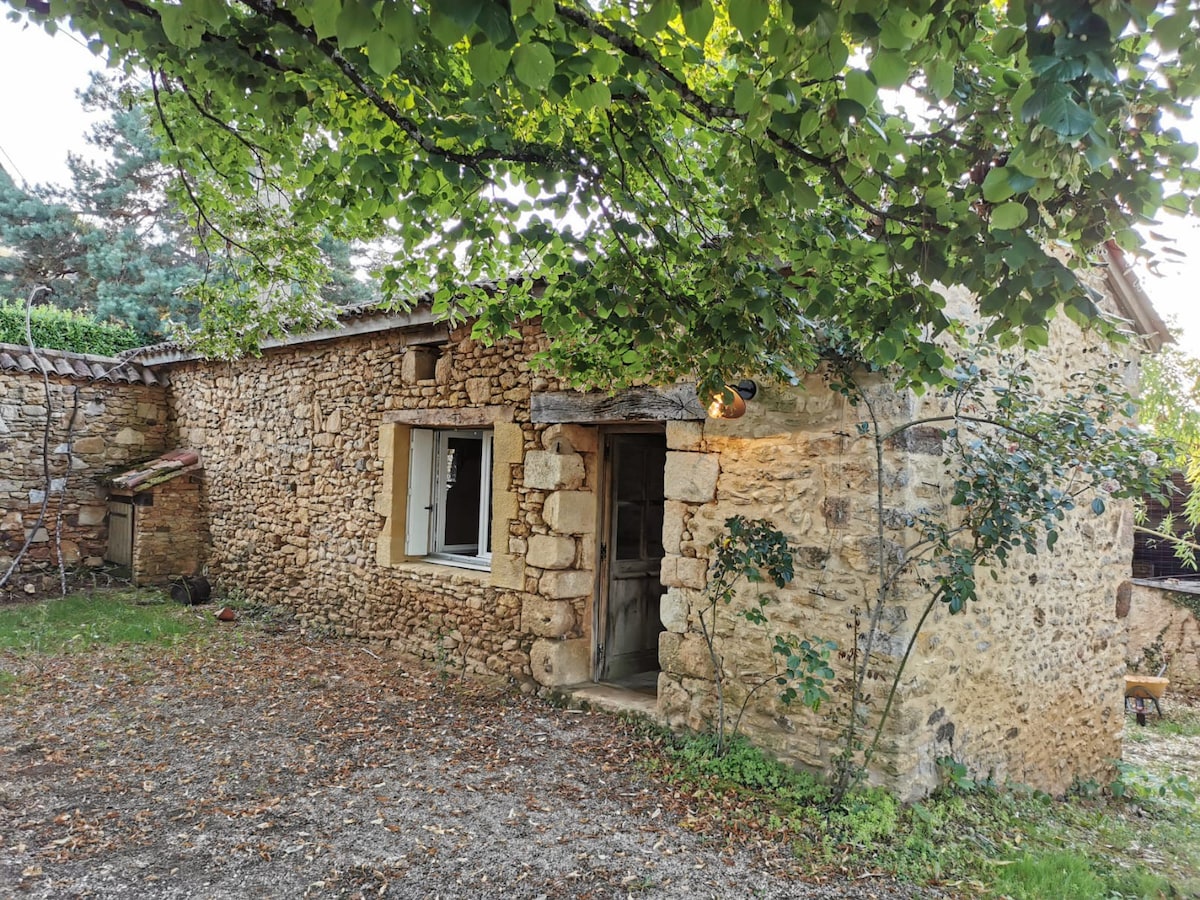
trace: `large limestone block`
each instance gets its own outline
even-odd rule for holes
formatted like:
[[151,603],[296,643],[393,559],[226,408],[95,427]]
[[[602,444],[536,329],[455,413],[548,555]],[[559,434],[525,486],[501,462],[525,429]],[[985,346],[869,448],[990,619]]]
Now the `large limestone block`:
[[705,559],[681,557],[676,561],[676,576],[678,584],[683,587],[697,589],[703,589],[707,584],[708,563]]
[[507,421],[496,421],[493,425],[493,456],[500,455],[504,457],[507,462],[513,463],[520,462],[524,446],[524,430],[520,424]]
[[566,641],[543,639],[535,641],[530,651],[531,676],[542,685],[556,687],[582,683],[590,679],[591,670],[589,644],[586,639],[581,638]]
[[510,554],[501,553],[493,555],[491,562],[491,569],[490,584],[494,587],[512,590],[522,590],[525,585],[525,565],[522,557]]
[[585,453],[596,452],[598,447],[598,431],[595,427],[583,426],[571,424],[555,424],[546,429],[542,437],[542,446],[547,450],[557,453]]
[[717,481],[720,469],[717,455],[678,451],[668,451],[666,455],[664,489],[665,499],[698,503],[710,502],[715,498]]
[[659,660],[662,670],[675,675],[712,680],[714,672],[710,655],[702,637],[694,634],[681,634],[665,630],[659,634]]
[[560,490],[576,490],[583,484],[585,471],[582,457],[577,453],[560,453],[534,450],[526,454],[524,468],[524,480],[526,487],[539,490],[551,491]]
[[115,436],[114,440],[116,444],[124,446],[139,446],[143,444],[145,439],[143,434],[130,427],[122,428]]
[[661,622],[668,632],[682,634],[687,631],[690,602],[687,596],[682,590],[671,588],[660,598],[659,610]]
[[539,592],[545,597],[553,599],[565,599],[589,596],[592,592],[594,581],[593,573],[584,571],[572,570],[563,570],[559,571],[547,571],[541,578],[538,584]]
[[487,404],[490,399],[491,393],[491,379],[488,377],[475,377],[466,380],[466,387],[468,398],[473,405],[478,406]]
[[525,559],[529,565],[544,569],[569,569],[575,561],[576,543],[573,537],[550,535],[532,535],[529,540]]
[[664,508],[664,514],[662,540],[665,551],[670,554],[679,554],[683,538],[686,506],[678,501],[666,501]]
[[105,447],[105,443],[104,438],[97,436],[91,436],[76,439],[73,444],[73,451],[78,454],[90,454],[102,452]]
[[561,638],[572,631],[575,625],[575,615],[571,603],[558,600],[547,600],[540,598],[528,597],[523,600],[521,610],[521,630],[545,638]]
[[79,511],[78,523],[82,526],[93,526],[103,524],[108,509],[104,506],[93,506],[82,506]]
[[702,444],[704,423],[693,421],[671,421],[666,423],[666,438],[668,450],[695,451],[700,449]]
[[596,500],[593,493],[581,491],[556,491],[547,498],[543,512],[543,518],[552,530],[560,534],[592,534],[596,527]]
[[669,588],[688,588],[701,590],[707,585],[707,561],[702,559],[667,555],[662,561],[660,572],[660,580],[663,585]]

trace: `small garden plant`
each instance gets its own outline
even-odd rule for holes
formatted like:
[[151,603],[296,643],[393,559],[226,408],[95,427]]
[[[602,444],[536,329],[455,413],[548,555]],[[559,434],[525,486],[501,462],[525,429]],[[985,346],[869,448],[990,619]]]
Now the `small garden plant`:
[[[744,712],[756,693],[768,685],[775,685],[779,699],[787,706],[797,700],[815,711],[829,696],[824,686],[834,675],[828,659],[837,646],[833,642],[771,632],[767,609],[778,600],[766,591],[759,591],[751,602],[736,611],[733,623],[721,623],[719,616],[722,609],[733,605],[741,582],[784,589],[794,578],[793,552],[785,536],[766,521],[734,516],[725,521],[726,531],[710,544],[712,558],[703,606],[697,617],[713,668],[718,712],[714,723],[715,751],[719,755],[726,751],[731,736],[736,738]],[[730,680],[722,647],[739,618],[763,629],[764,637],[771,644],[772,658],[778,657],[778,666],[748,684],[740,683],[741,702],[731,724],[726,713],[727,690]]]

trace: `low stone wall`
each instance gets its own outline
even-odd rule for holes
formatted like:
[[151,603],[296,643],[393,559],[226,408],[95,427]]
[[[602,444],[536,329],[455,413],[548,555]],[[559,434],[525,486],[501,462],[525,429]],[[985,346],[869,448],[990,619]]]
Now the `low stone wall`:
[[[50,370],[48,402],[41,371],[24,348],[0,344],[0,576],[7,570],[37,523],[43,499],[49,490],[47,513],[8,587],[36,592],[56,587],[58,580],[54,536],[61,520],[62,558],[67,568],[101,565],[107,544],[106,490],[100,482],[105,475],[165,450],[167,407],[165,387],[144,368],[109,359],[52,351],[40,352]],[[42,453],[48,415],[51,423],[47,441],[48,483]]]
[[1127,618],[1128,642],[1126,657],[1130,670],[1142,674],[1157,675],[1162,666],[1166,664],[1165,676],[1170,679],[1169,693],[1200,694],[1200,617],[1196,614],[1200,607],[1200,585],[1184,583],[1133,581],[1127,587],[1129,593]]

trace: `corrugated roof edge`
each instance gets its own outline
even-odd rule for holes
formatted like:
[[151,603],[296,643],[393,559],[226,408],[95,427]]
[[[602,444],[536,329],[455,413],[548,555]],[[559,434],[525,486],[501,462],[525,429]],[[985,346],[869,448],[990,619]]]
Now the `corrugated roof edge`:
[[[259,343],[260,350],[333,340],[353,335],[441,324],[434,318],[429,302],[421,302],[409,311],[390,310],[382,307],[380,303],[374,302],[344,308],[338,311],[334,324],[311,331],[288,335],[281,338],[269,338]],[[206,358],[204,354],[187,348],[178,342],[170,341],[122,352],[121,358],[149,366],[158,366]]]
[[27,346],[0,343],[0,371],[43,372],[52,376],[92,382],[102,381],[132,383],[151,385],[165,384],[165,376],[156,375],[143,362],[120,358],[50,349],[37,348],[36,358]]
[[1158,352],[1166,343],[1175,343],[1167,325],[1158,313],[1124,253],[1115,241],[1110,240],[1103,245],[1102,252],[1108,268],[1109,282],[1113,289],[1114,296],[1122,316],[1129,320],[1138,334],[1145,339],[1151,352]]

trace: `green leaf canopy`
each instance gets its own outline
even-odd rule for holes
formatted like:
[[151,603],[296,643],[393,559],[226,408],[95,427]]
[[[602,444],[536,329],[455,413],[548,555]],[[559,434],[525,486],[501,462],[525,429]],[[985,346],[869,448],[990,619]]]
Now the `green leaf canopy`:
[[1086,293],[1068,266],[1042,248],[1070,244],[1078,266],[1103,239],[1135,246],[1134,225],[1158,214],[1166,184],[1178,210],[1195,202],[1195,153],[1163,117],[1186,114],[1197,89],[1196,3],[930,0],[876,3],[793,0],[582,2],[542,0],[462,0],[410,5],[353,0],[204,2],[62,0],[21,3],[29,16],[51,27],[67,24],[108,47],[111,62],[154,73],[155,100],[171,147],[166,158],[187,174],[187,199],[245,268],[235,287],[210,295],[209,332],[247,336],[308,315],[321,277],[309,247],[319,228],[343,238],[387,238],[397,250],[384,275],[392,298],[431,296],[437,311],[478,317],[480,332],[500,332],[519,319],[539,318],[554,341],[550,360],[579,383],[618,384],[696,374],[709,385],[746,370],[788,376],[832,349],[851,350],[871,363],[897,365],[907,378],[935,379],[945,359],[932,340],[950,325],[935,285],[961,285],[976,295],[993,331],[1011,340],[1058,308],[1087,309]]

